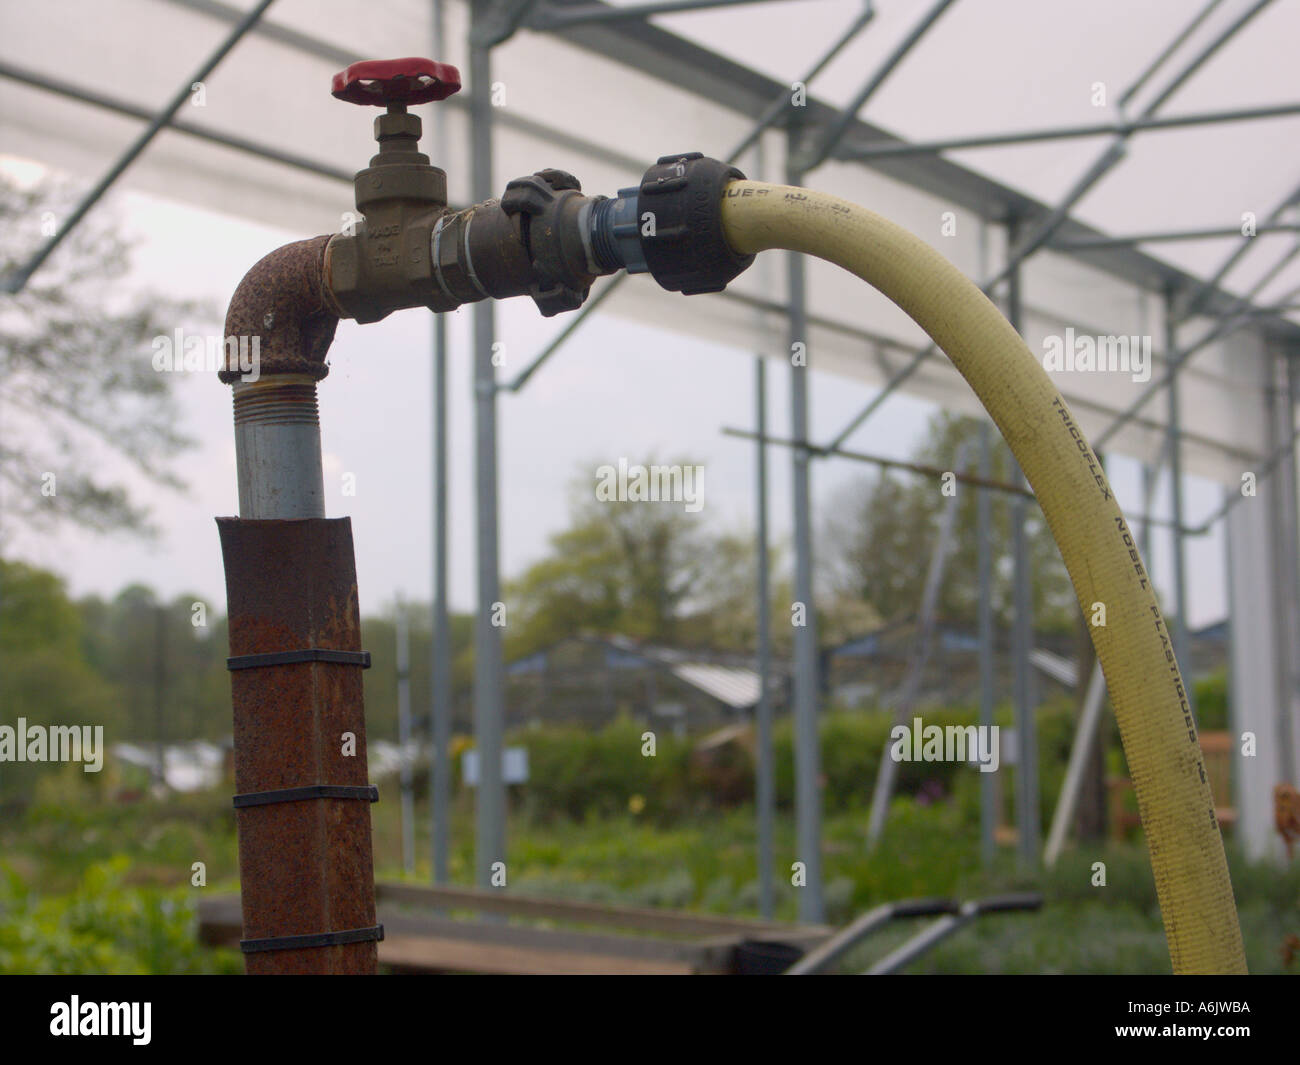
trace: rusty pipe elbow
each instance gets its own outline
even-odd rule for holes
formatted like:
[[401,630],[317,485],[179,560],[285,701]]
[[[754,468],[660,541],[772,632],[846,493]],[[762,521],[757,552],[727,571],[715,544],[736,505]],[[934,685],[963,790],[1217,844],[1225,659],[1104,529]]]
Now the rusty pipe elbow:
[[341,315],[324,282],[324,256],[330,237],[324,235],[282,246],[264,257],[248,271],[233,295],[225,321],[225,367],[217,374],[224,383],[232,384],[244,378],[247,369],[239,367],[239,347],[251,354],[257,375],[305,374],[319,381],[329,373],[325,360]]

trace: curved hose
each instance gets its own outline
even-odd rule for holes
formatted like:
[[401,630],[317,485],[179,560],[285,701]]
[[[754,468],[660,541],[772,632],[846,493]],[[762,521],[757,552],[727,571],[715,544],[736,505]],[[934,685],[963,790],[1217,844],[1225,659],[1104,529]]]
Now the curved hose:
[[876,214],[835,197],[793,187],[738,180],[727,187],[722,206],[723,231],[734,250],[742,255],[776,248],[811,254],[847,269],[889,297],[925,330],[970,384],[1006,440],[1033,489],[1064,560],[1084,615],[1092,615],[1094,603],[1106,604],[1106,625],[1089,627],[1116,714],[1146,836],[1173,969],[1177,973],[1245,973],[1245,957],[1223,845],[1194,724],[1167,629],[1134,540],[1099,463],[1059,392],[1019,335],[977,286],[926,243]]

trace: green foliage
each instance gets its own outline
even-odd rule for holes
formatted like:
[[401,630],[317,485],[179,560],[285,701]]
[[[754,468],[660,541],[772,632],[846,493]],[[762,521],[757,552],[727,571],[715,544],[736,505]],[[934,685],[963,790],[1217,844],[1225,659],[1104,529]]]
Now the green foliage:
[[[826,529],[827,550],[821,564],[828,585],[838,594],[865,600],[883,619],[892,620],[913,615],[920,605],[927,567],[938,535],[938,517],[950,502],[934,477],[883,470],[864,478],[848,494],[846,505],[831,510]],[[1066,631],[1078,613],[1066,570],[1040,511],[1031,504],[1026,513],[1026,535],[1033,578],[1034,626],[1040,631]],[[976,489],[959,483],[954,501],[959,508],[954,544],[939,597],[939,615],[949,621],[975,625],[978,600]],[[925,433],[926,444],[913,457],[917,463],[952,471],[960,446],[968,444],[966,473],[977,473],[980,420],[940,411],[932,417]],[[1010,496],[995,492],[991,505],[992,605],[998,624],[1010,627],[1013,608]],[[1009,448],[993,429],[991,433],[991,475],[994,480],[1009,482],[1015,467]]]
[[[571,486],[571,526],[552,536],[548,555],[531,566],[510,586],[511,617],[506,636],[507,659],[526,655],[568,636],[618,634],[669,644],[716,635],[721,620],[737,602],[737,585],[727,577],[752,581],[752,552],[739,537],[715,534],[705,528],[703,511],[690,512],[679,502],[602,501],[596,498],[594,472],[602,463],[583,463]],[[645,465],[692,466],[688,459],[661,460],[651,456]]]
[[[396,741],[399,737],[397,706],[396,657],[396,614],[362,617],[362,645],[372,654],[372,668],[363,672],[368,737]],[[409,602],[404,604],[410,630],[410,686],[412,719],[426,729],[432,700],[431,661],[431,609],[429,603]],[[455,718],[469,722],[468,704],[472,688],[474,616],[453,613],[450,617],[452,674],[451,683]]]
[[[236,888],[234,831],[227,792],[132,804],[102,804],[50,791],[50,801],[0,822],[0,972],[239,972],[243,965],[235,952],[216,952],[196,946],[192,900],[204,892],[227,893]],[[903,794],[894,801],[880,847],[867,851],[865,808],[827,809],[823,848],[828,920],[841,924],[882,901],[941,893],[967,899],[1009,890],[1041,890],[1048,901],[1040,914],[989,916],[951,938],[910,968],[909,972],[1160,973],[1170,969],[1144,844],[1091,843],[1068,849],[1051,872],[1027,873],[1004,848],[986,870],[979,860],[977,772],[956,772],[950,798]],[[689,774],[688,744],[660,735],[656,759],[641,759],[638,727],[623,721],[587,743],[579,730],[543,730],[511,740],[530,743],[534,782],[513,793],[509,833],[511,891],[581,900],[674,907],[750,916],[757,914],[756,829],[752,804],[720,809],[698,801],[707,790]],[[1300,931],[1300,866],[1250,865],[1230,846],[1229,857],[1251,972],[1285,972],[1280,951],[1285,934]],[[534,804],[544,774],[567,773],[562,793],[579,796],[583,758],[595,765],[620,758],[617,771],[633,775],[620,793],[644,803],[571,816],[554,808],[553,795]],[[795,919],[799,890],[791,886],[789,864],[797,850],[793,815],[783,807],[775,820],[775,882],[778,918]],[[397,879],[400,875],[400,803],[372,806],[378,879]],[[473,881],[474,814],[463,793],[452,814],[450,866],[454,883]],[[902,923],[874,937],[845,963],[848,970],[864,968],[918,927]],[[860,742],[855,715],[828,714],[825,756],[833,767],[831,747]],[[1051,707],[1038,718],[1046,771],[1055,745]],[[208,888],[188,887],[190,863],[200,858],[208,865]],[[1107,863],[1107,887],[1092,887],[1092,863]],[[423,856],[414,881],[428,882],[428,858]]]
[[1227,670],[1225,666],[1212,673],[1197,679],[1194,684],[1194,699],[1198,727],[1202,730],[1225,730],[1230,727],[1229,708],[1229,688]]
[[[560,725],[514,733],[509,742],[528,748],[531,782],[520,791],[524,810],[534,819],[568,818],[578,820],[624,815],[638,798],[644,803],[644,817],[661,824],[704,810],[723,810],[750,801],[754,791],[754,763],[748,751],[724,757],[729,763],[712,772],[691,764],[692,742],[658,731],[655,757],[641,756],[643,726],[624,718],[598,730]],[[823,712],[820,729],[824,809],[829,813],[865,812],[869,807],[876,774],[894,722],[886,712],[856,710]],[[894,795],[915,797],[924,805],[963,792],[962,802],[978,801],[977,770],[950,762],[900,762]],[[1072,709],[1063,701],[1040,709],[1038,715],[1042,816],[1048,818],[1060,786],[1073,734]],[[774,727],[775,795],[780,809],[794,808],[794,745],[792,720],[784,716]],[[978,714],[972,707],[925,711],[924,724],[963,726],[977,724]],[[997,720],[1005,727],[1010,724],[1010,709],[1004,707]]]
[[565,817],[576,820],[624,815],[638,795],[657,821],[679,816],[699,805],[707,805],[707,798],[692,787],[689,762],[690,744],[663,732],[656,735],[655,757],[642,756],[644,727],[622,718],[597,731],[564,726],[524,731],[512,737],[511,742],[528,748],[531,783],[523,790],[525,809],[537,818]]
[[73,891],[60,895],[38,894],[31,883],[9,866],[0,867],[0,973],[51,974],[237,973],[243,970],[238,956],[229,951],[213,951],[199,946],[196,935],[193,894],[184,889],[167,890],[128,884],[131,860],[121,855],[89,867]]
[[[113,688],[96,675],[82,653],[80,619],[74,604],[68,599],[62,581],[54,575],[17,562],[0,561],[0,703],[4,708],[4,724],[14,728],[21,717],[30,725],[116,725],[122,714]],[[8,761],[0,765],[0,797],[10,799],[30,793],[36,779],[47,765]]]

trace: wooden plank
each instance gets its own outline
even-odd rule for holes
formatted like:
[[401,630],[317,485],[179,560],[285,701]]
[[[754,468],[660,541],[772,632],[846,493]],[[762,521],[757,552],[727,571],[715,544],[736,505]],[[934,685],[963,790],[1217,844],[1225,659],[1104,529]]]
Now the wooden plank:
[[829,936],[833,930],[828,927],[800,925],[743,918],[685,913],[670,910],[621,906],[527,896],[505,891],[440,886],[434,887],[394,883],[376,883],[377,900],[438,909],[468,909],[480,912],[568,921],[572,923],[627,928],[642,931],[704,936],[732,934],[742,938],[778,938],[796,930]]
[[456,920],[424,914],[394,913],[390,908],[380,907],[379,916],[388,934],[396,936],[428,936],[443,939],[467,940],[474,944],[503,946],[655,961],[688,962],[694,969],[721,969],[729,964],[733,946],[739,938],[732,938],[727,944],[589,931],[493,921]]
[[379,963],[399,971],[424,973],[441,972],[487,974],[561,975],[690,975],[698,971],[688,962],[658,959],[652,960],[484,943],[424,936],[400,935],[379,943]]
[[[377,919],[385,926],[385,939],[381,944],[391,941],[422,939],[463,943],[466,957],[478,950],[491,948],[492,957],[505,957],[504,952],[515,950],[562,958],[562,964],[572,967],[571,957],[584,956],[595,971],[637,970],[646,966],[648,971],[724,972],[729,968],[734,946],[740,937],[717,937],[703,942],[534,927],[525,925],[456,920],[424,914],[397,913],[380,906]],[[199,940],[207,946],[237,946],[242,934],[242,919],[238,898],[222,897],[199,901]]]
[[[812,926],[772,926],[756,922],[726,922],[733,926],[727,933],[691,938],[653,937],[489,921],[457,920],[436,914],[399,911],[391,896],[377,908],[387,936],[380,946],[380,962],[411,971],[625,973],[721,973],[729,970],[736,945],[743,939],[783,940],[810,948],[826,938],[825,930]],[[224,896],[199,901],[199,938],[204,944],[237,946],[242,933],[242,916],[238,897]],[[734,926],[739,923],[744,934],[738,934]]]

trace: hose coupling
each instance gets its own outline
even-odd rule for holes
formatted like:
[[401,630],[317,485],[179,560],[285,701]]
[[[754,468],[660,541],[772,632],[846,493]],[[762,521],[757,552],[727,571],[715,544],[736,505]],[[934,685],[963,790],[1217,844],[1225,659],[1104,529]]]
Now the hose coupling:
[[739,255],[727,244],[722,228],[721,207],[725,186],[746,176],[737,168],[695,152],[661,157],[644,175],[639,186],[620,190],[616,199],[598,199],[589,213],[589,238],[594,262],[604,273],[623,268],[630,273],[649,272],[663,288],[689,295],[720,291],[753,262],[754,255]]

